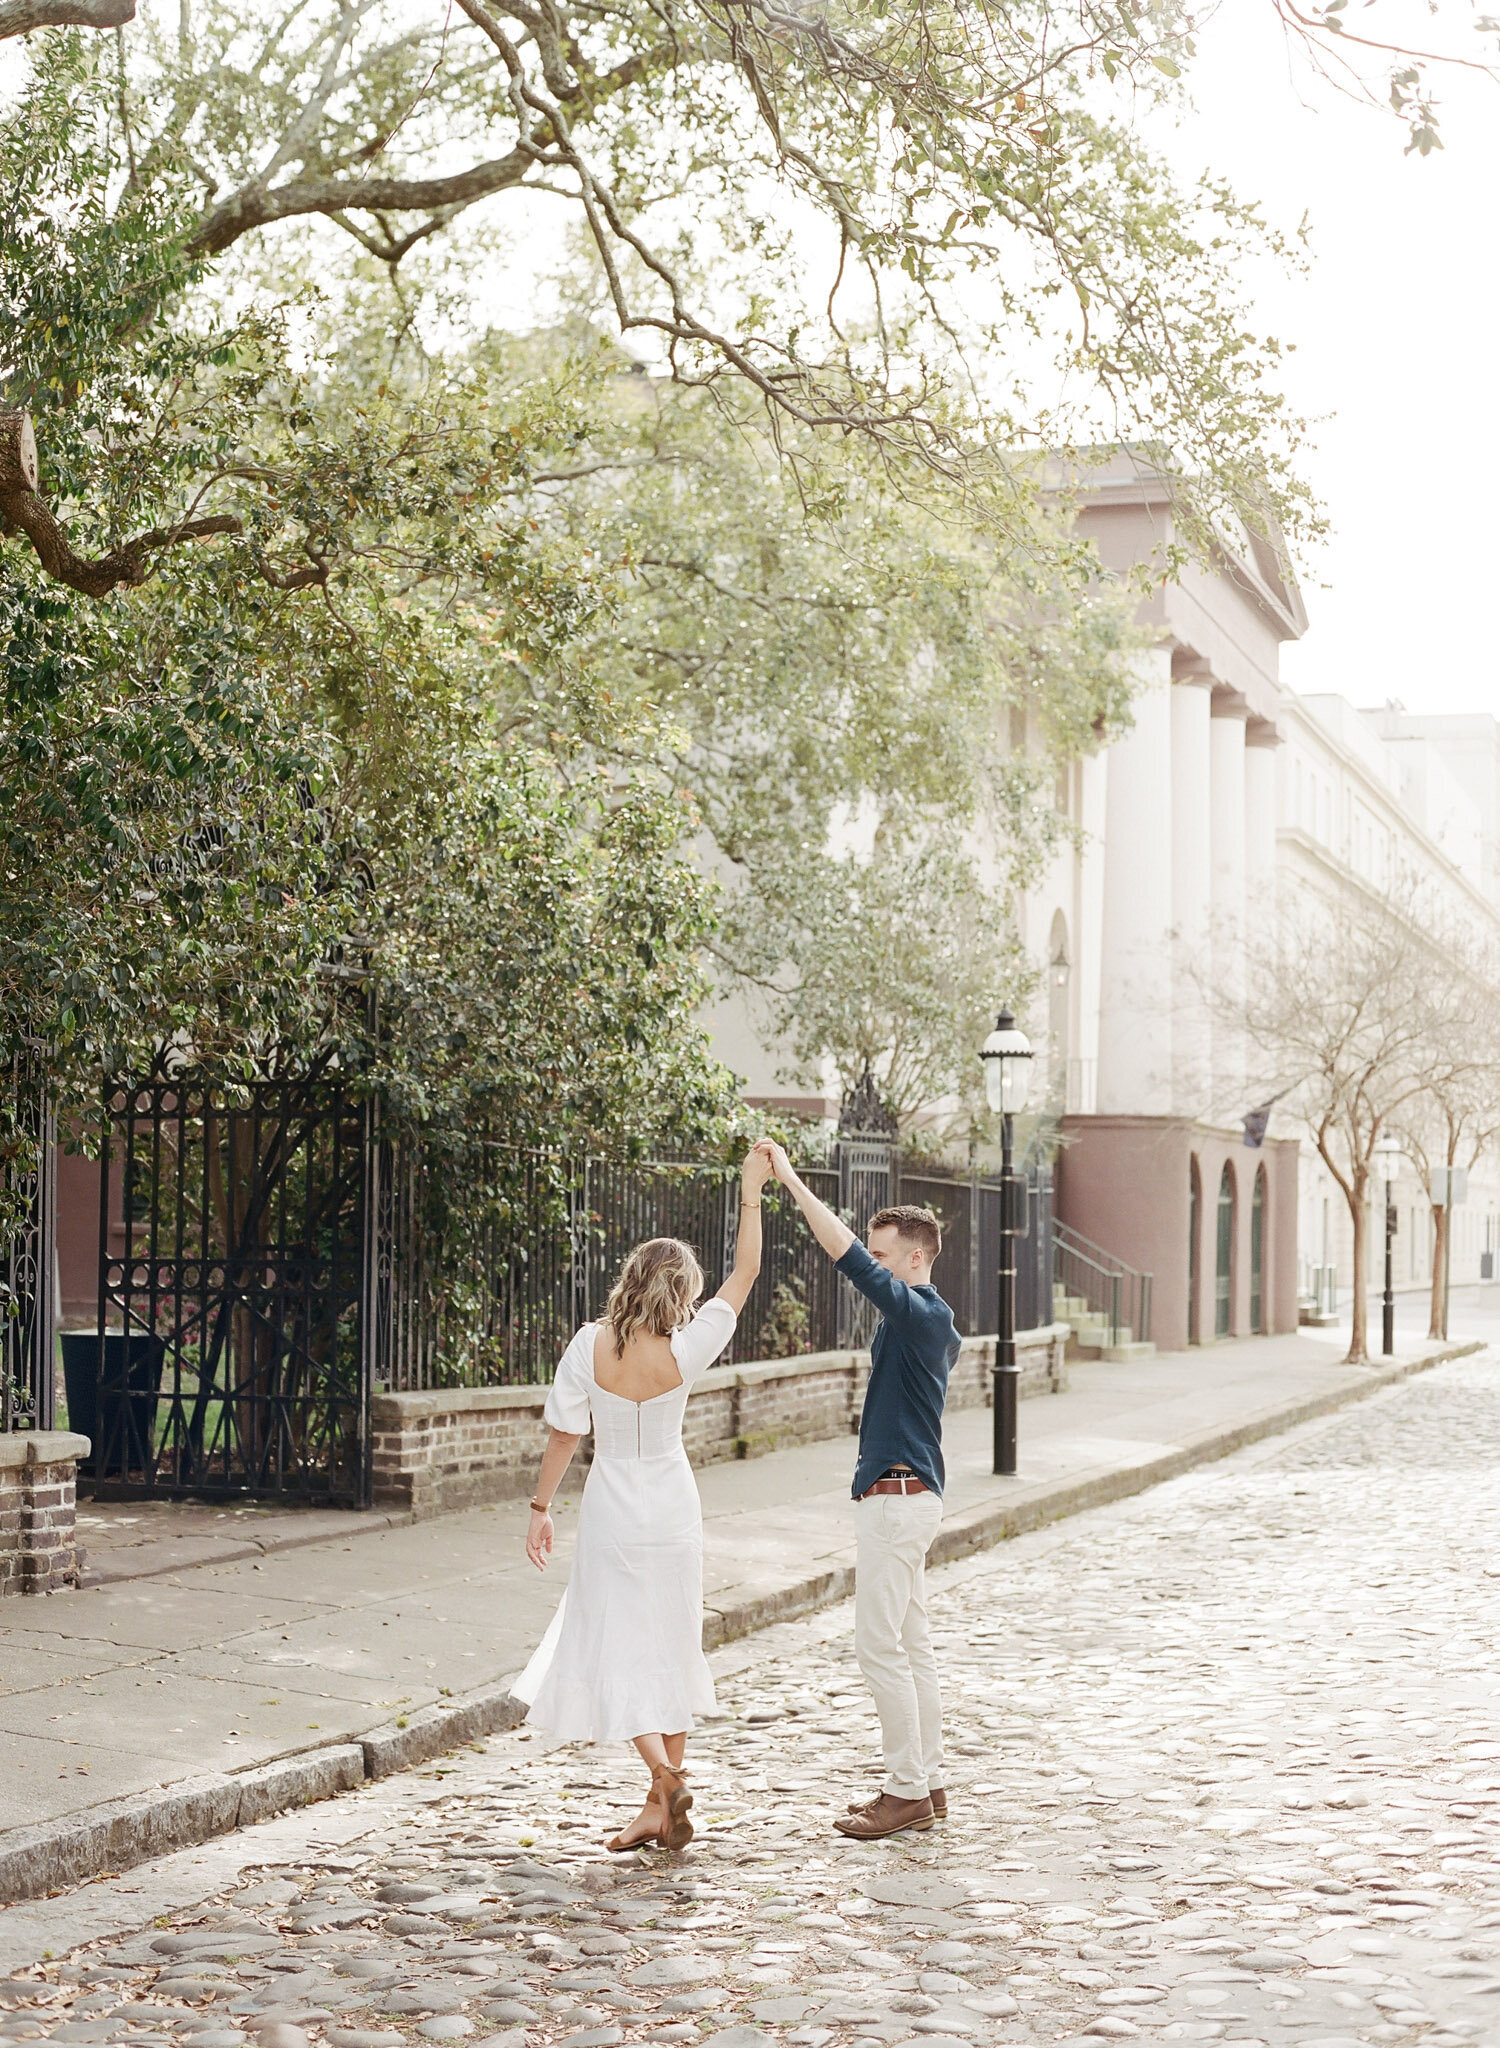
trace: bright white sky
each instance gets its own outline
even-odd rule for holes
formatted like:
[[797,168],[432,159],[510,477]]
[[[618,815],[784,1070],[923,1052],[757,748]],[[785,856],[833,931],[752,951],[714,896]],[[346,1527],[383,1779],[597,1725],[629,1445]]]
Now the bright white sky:
[[[1304,468],[1335,529],[1303,579],[1311,629],[1300,646],[1283,651],[1283,676],[1295,689],[1335,689],[1362,706],[1396,696],[1412,711],[1491,710],[1500,716],[1500,230],[1500,86],[1460,82],[1444,91],[1444,150],[1425,159],[1404,155],[1405,132],[1394,118],[1354,105],[1325,85],[1291,75],[1285,39],[1267,0],[1228,0],[1205,30],[1189,81],[1195,109],[1171,134],[1151,124],[1152,137],[1186,173],[1212,167],[1284,229],[1310,215],[1313,263],[1306,281],[1264,280],[1262,326],[1298,344],[1285,378],[1298,411],[1319,421]],[[1466,7],[1442,10],[1461,29]]]

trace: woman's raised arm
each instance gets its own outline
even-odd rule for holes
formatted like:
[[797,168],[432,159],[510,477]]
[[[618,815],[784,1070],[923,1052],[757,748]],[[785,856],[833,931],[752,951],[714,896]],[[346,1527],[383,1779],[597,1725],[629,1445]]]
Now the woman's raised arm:
[[761,1267],[762,1245],[761,1194],[771,1171],[771,1161],[765,1153],[753,1148],[742,1165],[739,1215],[734,1266],[715,1297],[727,1302],[738,1316],[743,1309]]

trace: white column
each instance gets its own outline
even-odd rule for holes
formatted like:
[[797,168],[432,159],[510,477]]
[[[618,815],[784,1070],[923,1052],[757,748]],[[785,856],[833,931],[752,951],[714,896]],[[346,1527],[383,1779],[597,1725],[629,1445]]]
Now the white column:
[[1174,950],[1172,985],[1174,1066],[1173,1105],[1178,1114],[1202,1118],[1210,1108],[1212,1044],[1211,981],[1211,677],[1195,675],[1178,680],[1172,686],[1172,899]]
[[1110,752],[1106,751],[1080,759],[1081,802],[1078,822],[1084,837],[1077,872],[1074,951],[1074,991],[1076,1003],[1077,1087],[1069,1107],[1084,1115],[1096,1112],[1100,1026],[1101,978],[1104,943],[1104,880],[1106,869],[1107,800]]
[[[1212,869],[1211,873],[1212,963],[1215,990],[1231,1015],[1244,998],[1244,931],[1246,900],[1246,716],[1242,706],[1232,703],[1215,705],[1210,727]],[[1215,1031],[1213,1045],[1213,1098],[1218,1119],[1235,1122],[1250,1105],[1244,1102],[1245,1052],[1243,1035],[1226,1019],[1225,1027]]]
[[1246,906],[1247,928],[1252,921],[1257,931],[1269,933],[1275,915],[1277,854],[1279,739],[1271,725],[1256,721],[1247,726],[1245,766],[1246,814]]
[[1097,1106],[1100,1113],[1167,1114],[1171,1112],[1171,691],[1169,654],[1161,649],[1140,663],[1141,685],[1133,700],[1134,728],[1110,749],[1107,786]]

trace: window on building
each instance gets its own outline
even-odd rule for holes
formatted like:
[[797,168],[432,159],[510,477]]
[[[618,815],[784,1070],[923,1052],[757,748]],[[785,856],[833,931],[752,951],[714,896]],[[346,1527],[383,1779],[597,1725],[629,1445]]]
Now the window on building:
[[1252,1199],[1250,1260],[1250,1327],[1253,1334],[1264,1334],[1266,1329],[1264,1258],[1267,1194],[1266,1172],[1263,1166],[1257,1170]]
[[1235,1221],[1235,1183],[1232,1167],[1226,1162],[1221,1176],[1217,1206],[1215,1314],[1215,1337],[1227,1337],[1231,1332]]

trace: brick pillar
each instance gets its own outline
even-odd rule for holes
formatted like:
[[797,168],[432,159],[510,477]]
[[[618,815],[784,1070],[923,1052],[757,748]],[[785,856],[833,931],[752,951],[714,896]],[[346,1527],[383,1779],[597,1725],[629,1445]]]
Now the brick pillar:
[[24,1431],[0,1436],[0,1594],[44,1594],[77,1584],[83,1561],[76,1539],[76,1464],[90,1449],[88,1438],[65,1431]]

